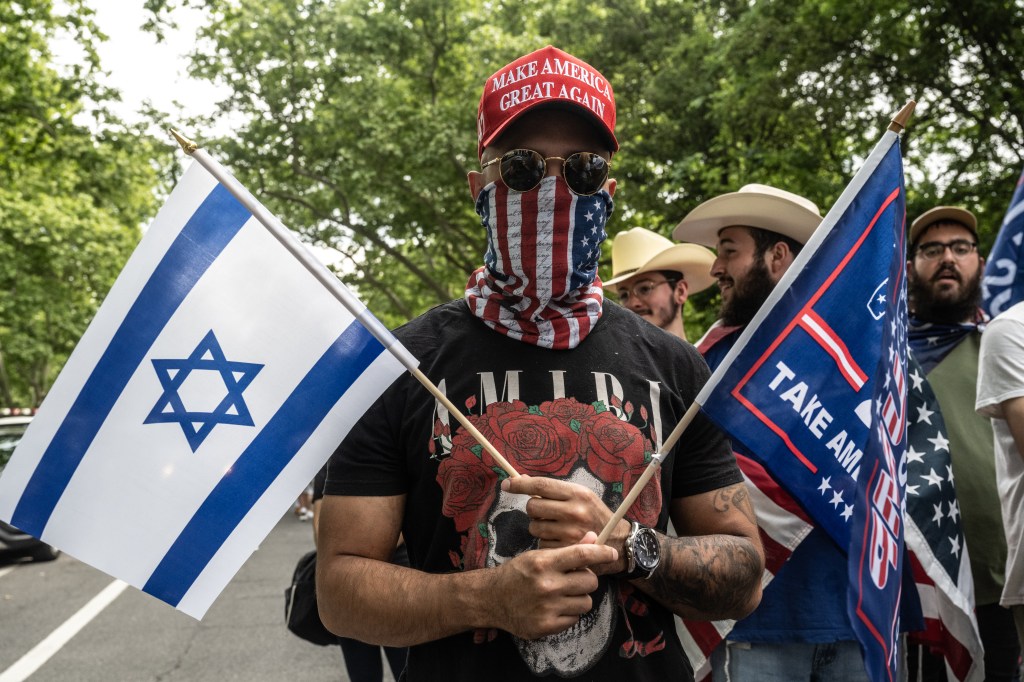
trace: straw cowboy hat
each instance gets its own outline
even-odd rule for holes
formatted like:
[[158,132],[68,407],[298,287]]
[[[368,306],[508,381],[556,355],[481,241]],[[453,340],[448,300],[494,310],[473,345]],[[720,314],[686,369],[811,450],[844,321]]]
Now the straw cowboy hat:
[[927,228],[938,222],[953,222],[961,224],[977,236],[977,219],[970,211],[959,207],[943,206],[937,206],[925,212],[912,223],[909,233],[909,242],[913,245]]
[[612,243],[612,278],[604,282],[605,286],[613,285],[640,273],[664,270],[681,272],[689,286],[690,294],[706,289],[715,281],[709,273],[715,257],[713,252],[695,244],[675,244],[665,237],[644,228],[636,227],[617,234]]
[[755,227],[780,233],[805,245],[822,220],[819,209],[813,202],[798,195],[766,185],[749,184],[742,187],[736,192],[724,194],[705,201],[686,215],[673,231],[673,238],[679,241],[688,241],[712,247],[717,246],[718,234],[723,228],[735,226]]

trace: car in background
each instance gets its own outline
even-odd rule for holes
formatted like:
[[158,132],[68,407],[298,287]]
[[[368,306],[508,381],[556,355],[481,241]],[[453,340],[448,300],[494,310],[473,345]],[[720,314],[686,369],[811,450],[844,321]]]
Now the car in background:
[[[37,561],[51,561],[58,557],[60,551],[3,521],[0,521],[0,560],[19,557],[29,557]],[[23,415],[0,416],[0,473],[3,470],[32,419],[30,414]]]

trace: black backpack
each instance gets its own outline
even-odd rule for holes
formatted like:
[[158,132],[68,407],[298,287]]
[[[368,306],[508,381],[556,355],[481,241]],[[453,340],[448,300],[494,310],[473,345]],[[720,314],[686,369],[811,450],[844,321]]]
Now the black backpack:
[[299,561],[294,572],[291,585],[285,589],[285,618],[287,627],[292,633],[305,640],[321,646],[338,644],[338,637],[326,629],[319,616],[315,592],[316,551],[313,550],[304,555]]

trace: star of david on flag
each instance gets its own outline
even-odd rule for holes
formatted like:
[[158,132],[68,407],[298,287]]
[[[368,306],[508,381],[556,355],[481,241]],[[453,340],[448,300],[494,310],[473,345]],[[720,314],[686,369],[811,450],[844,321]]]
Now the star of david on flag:
[[897,676],[900,592],[904,552],[907,321],[904,244],[905,219],[902,162],[896,133],[888,131],[695,400],[735,440],[750,449],[769,473],[840,546],[848,549],[850,588],[848,593],[849,615],[865,655],[865,668],[873,681],[894,680]]
[[146,233],[77,346],[0,477],[0,518],[199,619],[309,482],[362,414],[397,377],[417,363],[385,328],[271,214],[214,161],[200,150]]
[[[148,424],[155,423],[178,423],[194,453],[217,424],[253,426],[253,421],[243,396],[245,390],[264,366],[260,364],[232,361],[226,359],[214,333],[211,329],[186,359],[152,359],[153,365],[164,391],[144,422]],[[222,381],[226,394],[212,410],[187,409],[182,397],[187,381],[200,373],[212,373]],[[215,399],[220,392],[217,387],[211,387]],[[202,392],[194,398],[200,398],[207,393]]]

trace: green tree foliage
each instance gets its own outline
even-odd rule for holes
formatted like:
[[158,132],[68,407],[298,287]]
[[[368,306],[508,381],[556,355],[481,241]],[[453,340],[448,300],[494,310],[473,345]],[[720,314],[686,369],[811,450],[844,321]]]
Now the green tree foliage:
[[202,3],[212,20],[202,33],[208,49],[194,55],[195,74],[230,84],[232,92],[221,108],[244,121],[229,140],[205,140],[286,224],[302,233],[308,242],[337,249],[344,256],[339,268],[378,316],[391,324],[402,323],[428,306],[454,297],[482,255],[483,241],[464,177],[475,165],[473,138],[475,112],[466,95],[478,87],[478,70],[470,66],[484,18],[463,2],[409,3],[219,1]]
[[[490,73],[524,52],[551,42],[587,60],[611,78],[618,100],[620,152],[612,164],[619,183],[612,232],[640,225],[666,233],[699,202],[755,181],[802,193],[827,211],[898,109],[911,97],[920,103],[904,139],[910,218],[936,203],[963,203],[979,214],[984,244],[991,244],[1023,159],[1024,47],[1022,0],[984,0],[967,5],[953,0],[869,0],[853,3],[830,0],[619,0],[602,4],[578,0],[523,0],[513,3],[454,0],[415,2],[395,0],[148,0],[157,28],[181,3],[203,8],[211,19],[194,56],[194,73],[229,84],[233,92],[222,112],[245,120],[228,139],[214,141],[224,160],[292,226],[313,241],[337,247],[348,259],[339,269],[378,315],[394,324],[461,292],[469,272],[481,262],[483,239],[465,184],[465,173],[476,168],[474,118],[481,84]],[[695,339],[714,317],[718,295],[710,291],[692,298],[688,331]]]
[[[48,0],[0,0],[0,405],[39,404],[139,237],[139,225],[154,209],[157,174],[152,162],[155,152],[147,140],[114,119],[104,105],[118,96],[95,83],[99,67],[94,45],[100,37],[83,2],[65,0],[59,13]],[[58,31],[70,36],[82,49],[82,59],[63,73],[53,67],[49,44]]]
[[[666,231],[701,201],[751,182],[772,184],[807,196],[827,212],[896,111],[911,97],[919,103],[903,139],[910,220],[937,203],[963,204],[978,213],[984,244],[993,241],[1024,159],[1022,64],[1024,44],[1014,38],[1024,29],[1023,3],[986,0],[966,6],[953,0],[896,2],[881,0],[854,3],[804,0],[796,2],[749,2],[656,3],[648,13],[637,13],[623,35],[645,36],[607,44],[608,51],[624,45],[618,61],[629,64],[629,53],[654,54],[625,70],[625,83],[616,83],[619,96],[629,91],[622,126],[630,145],[622,163],[623,191],[638,216],[630,221]],[[690,320],[698,328],[710,323],[709,306],[702,306]],[[628,11],[612,22],[619,27],[629,21]]]

